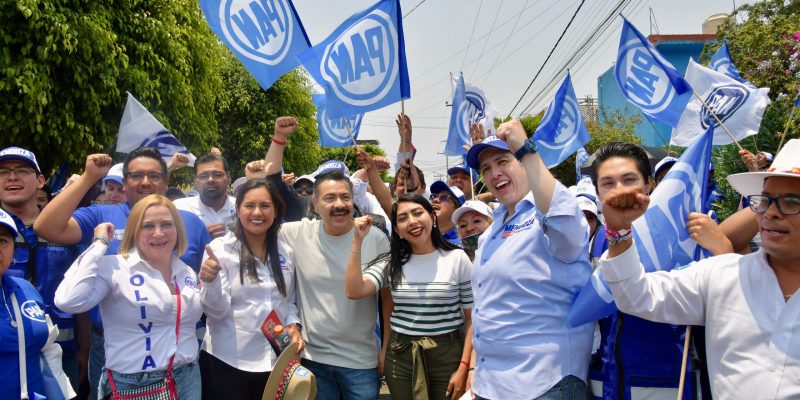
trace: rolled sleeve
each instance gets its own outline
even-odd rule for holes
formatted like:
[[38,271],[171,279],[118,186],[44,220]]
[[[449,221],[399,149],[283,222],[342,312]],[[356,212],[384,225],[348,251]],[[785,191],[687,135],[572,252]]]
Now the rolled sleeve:
[[366,268],[363,273],[363,276],[370,280],[375,286],[376,291],[380,290],[384,286],[385,269],[388,263],[389,262],[381,262],[372,265]]
[[582,212],[579,208],[575,198],[562,184],[557,184],[551,201],[551,205],[546,215],[542,215],[538,209],[535,214],[542,226],[548,249],[553,257],[565,262],[570,263],[585,255],[589,236],[588,225]]

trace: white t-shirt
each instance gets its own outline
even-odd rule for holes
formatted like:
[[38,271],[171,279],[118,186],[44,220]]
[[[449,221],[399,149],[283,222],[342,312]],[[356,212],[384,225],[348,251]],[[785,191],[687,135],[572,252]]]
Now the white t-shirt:
[[[471,309],[473,300],[471,282],[472,263],[462,249],[447,251],[439,250],[423,255],[412,254],[408,261],[402,266],[403,278],[397,287],[391,289],[394,306],[390,321],[392,331],[415,336],[438,335],[454,331],[464,324],[463,309]],[[390,287],[390,278],[388,274],[388,263],[380,263],[369,266],[363,273],[378,287]]]
[[[210,246],[222,267],[216,279],[211,282],[202,282],[200,295],[207,317],[207,328],[203,345],[203,350],[231,366],[244,371],[257,372],[271,371],[277,358],[267,339],[259,327],[274,308],[284,326],[300,322],[295,301],[294,270],[294,259],[292,250],[284,243],[278,242],[280,262],[287,293],[285,298],[279,291],[268,262],[264,264],[257,260],[258,283],[245,274],[243,285],[240,276],[240,243],[231,231],[227,234],[212,241]],[[206,253],[204,261],[208,258]]]
[[[303,335],[306,342],[304,357],[315,362],[356,369],[376,368],[377,364],[378,348],[374,334],[377,318],[377,296],[371,296],[358,300],[349,300],[345,293],[345,274],[353,237],[353,229],[341,236],[333,236],[326,233],[321,220],[302,219],[301,221],[282,224],[280,236],[294,251],[297,288],[297,304],[299,309]],[[381,254],[389,251],[389,240],[378,228],[372,227],[363,242],[361,254],[363,266]]]
[[200,196],[195,196],[179,199],[173,202],[177,209],[187,211],[193,213],[201,219],[205,225],[223,224],[227,227],[234,222],[236,217],[235,198],[231,196],[227,196],[227,200],[221,209],[217,211],[201,202]]

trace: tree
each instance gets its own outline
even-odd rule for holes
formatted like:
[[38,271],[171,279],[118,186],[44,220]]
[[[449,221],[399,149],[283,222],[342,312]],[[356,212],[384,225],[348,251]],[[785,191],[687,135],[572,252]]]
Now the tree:
[[[759,134],[740,143],[755,153],[757,143],[758,150],[775,153],[793,104],[800,88],[800,4],[798,0],[768,0],[757,3],[742,5],[733,12],[730,19],[717,31],[718,41],[706,45],[701,59],[708,59],[726,40],[733,60],[743,77],[759,87],[769,87],[772,104],[765,110]],[[735,145],[721,146],[713,151],[717,166],[716,173],[718,186],[724,196],[716,203],[719,215],[724,218],[737,210],[740,196],[729,186],[724,178],[728,175],[745,171]],[[787,135],[787,139],[800,136],[796,118]]]
[[1,146],[18,145],[36,152],[45,172],[65,160],[77,166],[82,165],[87,153],[113,148],[128,90],[134,95],[191,150],[196,152],[216,142],[218,132],[214,115],[214,102],[222,84],[217,65],[222,53],[220,45],[209,29],[196,2],[192,0],[161,0],[124,2],[94,1],[19,0],[0,2],[0,111]]

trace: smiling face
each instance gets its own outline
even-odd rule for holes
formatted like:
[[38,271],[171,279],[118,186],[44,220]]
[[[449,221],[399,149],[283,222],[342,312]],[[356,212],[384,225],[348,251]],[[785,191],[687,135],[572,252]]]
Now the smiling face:
[[326,179],[320,182],[316,188],[316,192],[312,199],[315,210],[321,217],[326,233],[336,236],[342,235],[348,232],[353,226],[353,207],[351,187],[347,181]]
[[[445,226],[449,225],[454,211],[459,207],[455,204],[455,200],[452,198],[452,194],[448,191],[442,191],[436,196],[431,195],[431,204],[436,214],[437,219],[440,223],[440,224]],[[442,200],[441,196],[446,196],[448,200],[442,201]]]
[[417,203],[409,201],[404,201],[397,204],[395,233],[408,242],[412,249],[427,247],[431,244],[431,234],[433,227],[434,215],[425,210],[423,206]]
[[637,167],[636,162],[633,158],[625,157],[612,157],[600,163],[597,167],[597,186],[599,200],[604,200],[607,193],[614,189],[621,188],[636,188],[640,189],[642,193],[646,194],[650,193],[651,187],[651,183],[649,179],[645,179]]
[[266,187],[256,187],[246,192],[243,197],[240,205],[237,210],[239,220],[246,235],[255,239],[263,238],[273,223],[275,216],[275,209],[272,198]]
[[159,161],[148,157],[138,157],[130,160],[127,170],[128,174],[123,178],[124,189],[128,203],[132,206],[141,199],[146,196],[152,194],[159,194],[163,195],[166,191],[168,186],[168,178]]
[[[773,203],[763,214],[756,213],[760,228],[762,247],[769,257],[783,263],[796,263],[800,256],[800,219],[800,215],[784,215],[779,212],[777,204]],[[762,194],[775,197],[787,195],[800,196],[800,179],[789,177],[769,177],[765,182]]]
[[12,160],[0,162],[0,169],[13,170],[13,172],[9,171],[8,175],[0,177],[0,202],[13,207],[20,207],[31,201],[35,201],[37,190],[43,187],[44,183],[44,177],[40,174],[36,173],[35,169],[29,164],[22,161]]
[[464,172],[460,171],[455,171],[453,174],[449,175],[448,181],[448,185],[458,187],[465,195],[467,199],[471,198],[472,191],[471,193],[470,179],[468,174]]
[[468,211],[459,218],[457,226],[459,238],[463,238],[482,233],[491,226],[491,222],[489,218],[475,211]]
[[479,158],[479,169],[487,186],[494,197],[501,203],[507,207],[514,207],[530,190],[525,170],[521,163],[520,164],[510,152],[492,148],[481,151]]
[[178,234],[176,223],[169,208],[163,205],[154,205],[147,209],[144,213],[141,226],[136,239],[136,246],[142,258],[146,260],[162,260],[170,258],[173,251],[176,247]]

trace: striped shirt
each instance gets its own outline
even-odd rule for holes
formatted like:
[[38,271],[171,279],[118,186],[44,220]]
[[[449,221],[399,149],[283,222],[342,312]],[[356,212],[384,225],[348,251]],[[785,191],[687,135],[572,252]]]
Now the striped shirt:
[[[471,282],[471,272],[472,264],[465,252],[459,249],[450,251],[438,250],[428,254],[419,255],[413,254],[403,268],[403,278],[399,285],[391,290],[394,306],[390,320],[391,328],[396,332],[416,336],[431,336],[452,332],[464,324],[462,309],[471,309],[473,301]],[[390,278],[386,275],[388,262],[369,266],[363,274],[378,287],[390,286]]]

